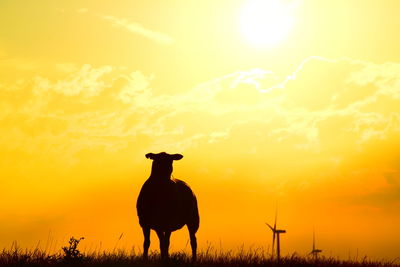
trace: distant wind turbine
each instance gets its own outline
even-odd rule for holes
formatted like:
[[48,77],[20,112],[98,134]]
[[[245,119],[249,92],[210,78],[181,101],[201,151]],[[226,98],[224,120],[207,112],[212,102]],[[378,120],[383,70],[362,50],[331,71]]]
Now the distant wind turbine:
[[286,230],[277,229],[277,212],[276,210],[275,217],[274,227],[273,227],[267,223],[265,224],[272,230],[273,234],[272,249],[272,258],[274,254],[275,237],[277,240],[277,248],[276,252],[278,261],[280,260],[280,234],[286,233]]
[[318,258],[318,253],[320,253],[323,251],[319,249],[316,249],[315,246],[315,229],[313,229],[313,245],[312,250],[310,254],[312,254],[314,258],[314,260],[317,260]]

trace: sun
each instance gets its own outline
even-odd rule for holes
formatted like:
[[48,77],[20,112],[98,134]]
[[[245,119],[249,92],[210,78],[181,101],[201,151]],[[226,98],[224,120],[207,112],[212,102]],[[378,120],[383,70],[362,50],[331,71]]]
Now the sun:
[[243,35],[250,44],[260,47],[272,47],[282,42],[288,35],[294,24],[294,18],[292,12],[292,8],[277,0],[248,0],[241,9],[239,20],[240,33]]

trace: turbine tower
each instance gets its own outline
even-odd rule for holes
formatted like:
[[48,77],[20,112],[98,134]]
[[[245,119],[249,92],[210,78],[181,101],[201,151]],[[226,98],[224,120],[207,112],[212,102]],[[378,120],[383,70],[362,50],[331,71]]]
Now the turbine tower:
[[286,233],[286,230],[278,229],[277,228],[277,212],[276,210],[275,217],[274,227],[273,227],[267,223],[266,224],[271,230],[273,233],[272,250],[272,258],[274,254],[274,252],[275,238],[277,241],[277,246],[276,253],[278,261],[280,260],[280,234]]
[[320,253],[323,251],[319,249],[316,249],[315,246],[315,229],[313,229],[313,245],[311,253],[313,256],[314,260],[317,260],[318,258],[318,253]]

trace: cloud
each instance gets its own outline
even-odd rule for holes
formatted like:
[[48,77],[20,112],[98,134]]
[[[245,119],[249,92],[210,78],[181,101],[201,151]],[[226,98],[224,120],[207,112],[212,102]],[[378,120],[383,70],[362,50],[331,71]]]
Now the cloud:
[[[95,166],[103,162],[117,162],[122,165],[131,161],[130,155],[162,150],[188,153],[192,155],[203,155],[208,151],[213,151],[212,160],[219,163],[211,171],[219,174],[218,166],[241,159],[240,164],[235,164],[233,177],[240,180],[246,169],[252,168],[259,183],[273,183],[282,190],[294,190],[292,186],[287,187],[266,177],[279,177],[282,184],[304,184],[305,176],[309,187],[321,179],[327,185],[342,178],[341,183],[347,184],[349,179],[363,184],[364,175],[352,175],[355,170],[367,169],[364,173],[380,172],[385,179],[369,192],[373,194],[387,186],[391,189],[394,185],[386,174],[388,169],[396,173],[400,170],[393,160],[400,156],[397,152],[389,153],[388,145],[400,143],[397,137],[400,130],[399,89],[398,63],[380,65],[348,59],[333,60],[314,57],[305,60],[291,73],[282,77],[268,70],[258,69],[243,70],[207,81],[181,93],[171,94],[164,90],[152,88],[152,81],[157,79],[156,75],[110,66],[75,65],[63,63],[56,66],[59,78],[49,78],[42,74],[10,82],[0,80],[1,111],[0,116],[2,134],[0,138],[0,145],[7,154],[16,153],[16,159],[29,161],[32,154],[37,155],[36,160],[45,163],[48,156],[61,161],[68,166]],[[9,160],[3,159],[4,166],[10,165]]]
[[112,25],[121,28],[125,29],[134,34],[139,35],[156,42],[163,45],[171,45],[175,42],[173,38],[167,34],[153,30],[147,28],[140,24],[136,22],[130,21],[129,19],[114,17],[116,16],[104,15],[100,17],[102,18],[102,19],[112,23]]
[[148,102],[151,97],[151,90],[149,87],[151,80],[154,79],[154,75],[148,77],[139,71],[136,71],[129,74],[130,75],[122,77],[126,79],[127,83],[119,92],[118,97],[123,103],[127,104],[131,104],[140,105],[144,103]]
[[115,27],[121,28],[126,30],[136,35],[139,35],[155,42],[162,45],[171,45],[175,43],[174,38],[169,35],[165,33],[150,29],[137,22],[131,20],[127,18],[121,18],[114,16],[110,15],[106,15],[95,12],[93,12],[87,8],[80,8],[75,11],[81,14],[92,14],[101,19],[111,23]]
[[[79,67],[69,64],[57,64],[58,68],[64,73],[64,79],[54,80],[38,75],[31,81],[17,81],[13,84],[3,85],[4,89],[19,88],[24,91],[31,83],[34,96],[50,103],[56,101],[60,104],[50,108],[63,110],[65,116],[69,99],[74,99],[73,106],[82,105],[81,115],[94,111],[110,111],[117,106],[129,117],[134,113],[141,113],[142,119],[151,126],[153,123],[161,125],[165,129],[175,127],[175,118],[183,124],[188,123],[185,114],[191,114],[197,118],[197,123],[201,120],[206,120],[214,130],[208,131],[204,128],[203,133],[223,132],[235,125],[252,121],[256,121],[274,124],[269,134],[283,141],[286,135],[304,135],[307,141],[321,143],[321,136],[324,132],[323,128],[334,127],[348,133],[356,133],[360,142],[366,141],[375,136],[383,137],[387,131],[398,129],[399,113],[396,109],[397,92],[393,66],[386,75],[383,70],[378,70],[381,76],[392,75],[383,83],[384,78],[372,78],[363,72],[371,72],[369,64],[346,60],[331,61],[319,58],[311,58],[306,60],[291,74],[285,77],[279,77],[270,71],[258,69],[237,72],[205,82],[184,93],[172,95],[153,90],[150,85],[156,77],[152,74],[146,75],[138,71],[127,73],[110,66],[93,67],[89,65]],[[390,113],[383,103],[390,103],[394,108]],[[225,123],[218,122],[223,117],[232,117]],[[38,104],[36,100],[30,99],[30,102]],[[363,84],[360,77],[366,77]]]
[[113,70],[111,66],[104,66],[96,69],[91,67],[92,66],[87,64],[82,66],[80,70],[74,72],[67,78],[53,83],[48,79],[39,76],[35,78],[36,83],[35,90],[53,90],[59,93],[70,96],[75,96],[81,94],[85,97],[90,97],[100,94],[98,93],[106,87],[106,83],[98,79]]

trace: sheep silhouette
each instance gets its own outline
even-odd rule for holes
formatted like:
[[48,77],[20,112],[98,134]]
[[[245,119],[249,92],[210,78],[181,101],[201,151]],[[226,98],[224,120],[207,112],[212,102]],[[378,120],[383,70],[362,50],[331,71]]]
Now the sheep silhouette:
[[189,186],[185,182],[171,177],[173,169],[172,164],[174,160],[179,160],[184,157],[179,154],[169,154],[162,152],[158,154],[149,153],[144,156],[153,160],[150,177],[146,180],[142,187],[137,200],[137,212],[139,219],[139,223],[143,231],[144,238],[143,249],[143,257],[147,259],[150,242],[150,229],[156,230],[160,243],[161,258],[165,259],[169,257],[168,253],[171,233],[187,225],[189,233],[192,252],[192,259],[196,261],[196,254],[197,246],[196,233],[199,227],[199,215],[196,197]]

